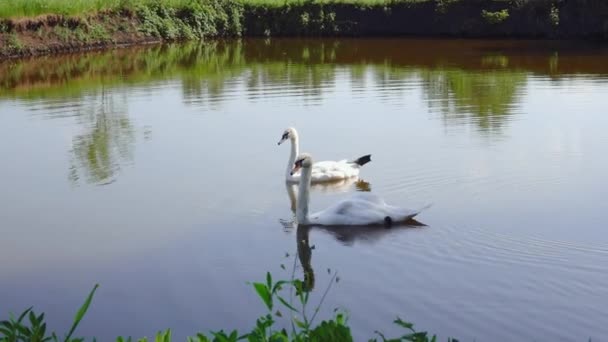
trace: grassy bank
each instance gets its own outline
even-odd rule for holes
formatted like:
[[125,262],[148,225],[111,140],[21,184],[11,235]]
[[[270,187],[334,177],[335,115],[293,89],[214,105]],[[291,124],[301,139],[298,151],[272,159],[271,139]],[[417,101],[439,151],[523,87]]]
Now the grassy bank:
[[[36,1],[32,4],[28,4],[28,0],[10,0],[16,4],[14,9],[4,7],[0,13],[7,15],[14,14],[15,17],[0,19],[0,57],[23,56],[104,48],[115,46],[165,41],[201,39],[211,37],[240,36],[242,32],[243,7],[241,3],[231,0],[217,0],[201,1],[179,0],[160,1],[146,0],[114,0],[104,3],[100,0],[82,0],[72,3],[67,0],[51,0],[47,10]],[[71,15],[62,13],[76,13]]]
[[[105,10],[114,10],[127,7],[133,7],[152,3],[152,0],[5,0],[0,3],[0,18],[14,18],[33,17],[41,15],[53,14],[58,15],[80,15],[89,14]],[[184,0],[165,0],[164,3],[170,7],[178,7],[186,4],[190,1]]]
[[202,39],[207,37],[248,36],[383,36],[406,35],[429,36],[537,38],[576,39],[608,39],[608,2],[603,0],[331,0],[144,0],[6,0],[0,3],[0,54],[1,58],[110,47],[118,45],[165,41]]

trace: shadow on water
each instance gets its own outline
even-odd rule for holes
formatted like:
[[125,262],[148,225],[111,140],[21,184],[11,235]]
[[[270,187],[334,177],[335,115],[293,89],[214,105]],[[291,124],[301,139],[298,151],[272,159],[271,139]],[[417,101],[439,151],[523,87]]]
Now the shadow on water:
[[[70,178],[77,181],[85,174],[88,183],[105,184],[114,180],[123,162],[132,160],[133,142],[133,129],[127,105],[131,89],[140,86],[166,85],[167,80],[181,89],[181,99],[187,106],[216,108],[229,101],[262,101],[285,96],[300,100],[305,105],[319,105],[345,81],[350,85],[351,98],[374,98],[380,101],[395,101],[419,88],[430,112],[438,116],[446,127],[466,125],[483,134],[499,133],[517,112],[519,102],[530,78],[540,76],[554,82],[560,82],[579,75],[608,75],[607,48],[588,43],[464,40],[390,39],[247,39],[241,40],[151,46],[126,49],[0,62],[0,98],[17,100],[26,104],[34,114],[50,118],[76,117],[86,131],[73,137],[73,162],[70,168]],[[595,81],[604,82],[599,76]]]

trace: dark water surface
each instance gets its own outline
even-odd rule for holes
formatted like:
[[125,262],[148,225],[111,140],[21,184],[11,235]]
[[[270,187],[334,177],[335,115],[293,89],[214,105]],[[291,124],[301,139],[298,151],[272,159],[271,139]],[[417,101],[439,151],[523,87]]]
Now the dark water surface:
[[[147,47],[0,63],[0,316],[32,306],[47,313],[52,328],[66,330],[80,302],[95,282],[102,285],[79,333],[106,341],[117,335],[149,336],[161,328],[172,327],[177,338],[207,329],[249,328],[264,310],[247,281],[262,280],[267,270],[277,277],[289,277],[300,240],[315,246],[309,253],[301,248],[296,275],[301,278],[303,269],[314,272],[313,304],[318,301],[330,279],[327,269],[338,270],[341,281],[332,288],[322,312],[325,317],[336,307],[347,308],[357,341],[372,337],[375,329],[396,333],[390,322],[398,315],[444,338],[451,335],[464,341],[603,340],[608,338],[608,234],[605,219],[608,208],[608,48],[573,43],[439,40],[286,40],[274,39]],[[288,125],[299,128],[302,150],[312,152],[317,159],[351,158],[372,152],[372,162],[363,168],[361,182],[314,189],[311,206],[317,210],[357,190],[372,190],[393,203],[413,207],[430,202],[435,205],[418,217],[425,226],[397,228],[296,229],[288,223],[292,218],[289,195],[283,180],[290,147],[275,145]]]

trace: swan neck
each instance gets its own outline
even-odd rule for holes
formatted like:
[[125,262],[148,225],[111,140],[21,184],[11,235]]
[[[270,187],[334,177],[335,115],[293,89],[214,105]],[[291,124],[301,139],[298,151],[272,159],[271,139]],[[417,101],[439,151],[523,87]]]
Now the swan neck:
[[310,197],[311,175],[312,171],[312,167],[304,167],[301,172],[301,176],[299,186],[296,214],[296,217],[299,224],[309,224],[308,209]]
[[291,150],[286,171],[286,179],[291,179],[291,171],[294,165],[295,160],[299,153],[299,143],[297,135],[291,139]]

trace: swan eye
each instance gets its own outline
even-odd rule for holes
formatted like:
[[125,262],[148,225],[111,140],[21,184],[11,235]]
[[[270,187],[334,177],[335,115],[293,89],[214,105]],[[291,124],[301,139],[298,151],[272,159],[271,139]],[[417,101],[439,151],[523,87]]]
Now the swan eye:
[[287,132],[285,132],[282,137],[282,139],[287,139],[289,135],[289,133]]
[[295,166],[301,167],[304,159],[300,159],[295,162]]

